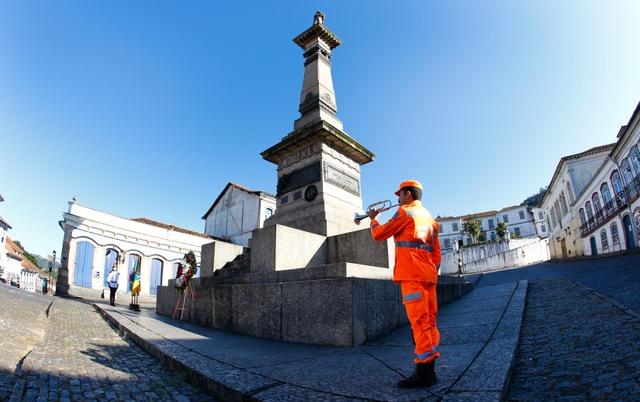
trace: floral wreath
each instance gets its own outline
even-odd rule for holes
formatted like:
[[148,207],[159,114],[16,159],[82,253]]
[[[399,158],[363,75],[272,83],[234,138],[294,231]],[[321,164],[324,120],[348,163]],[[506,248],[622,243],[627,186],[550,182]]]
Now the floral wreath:
[[188,285],[192,277],[196,274],[197,270],[197,264],[195,254],[191,251],[189,251],[178,264],[178,268],[176,274],[175,287],[179,293],[183,293]]

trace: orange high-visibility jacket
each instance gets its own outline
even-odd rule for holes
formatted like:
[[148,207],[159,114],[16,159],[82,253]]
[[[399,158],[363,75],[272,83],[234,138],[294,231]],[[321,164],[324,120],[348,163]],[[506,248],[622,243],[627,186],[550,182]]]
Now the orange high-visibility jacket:
[[[394,236],[395,246],[395,267],[393,277],[394,281],[411,281],[437,283],[438,269],[441,259],[441,251],[438,236],[438,224],[422,205],[421,201],[416,200],[408,204],[400,206],[397,212],[386,224],[382,225],[375,219],[371,221],[371,230],[373,239],[379,241]],[[430,238],[428,230],[432,228]]]

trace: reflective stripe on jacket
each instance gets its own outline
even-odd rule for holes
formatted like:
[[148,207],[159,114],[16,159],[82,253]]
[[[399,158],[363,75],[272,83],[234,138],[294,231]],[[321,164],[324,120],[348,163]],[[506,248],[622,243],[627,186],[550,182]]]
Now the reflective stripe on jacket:
[[397,212],[386,224],[382,225],[375,219],[371,221],[371,231],[374,240],[381,241],[393,236],[396,245],[395,252],[395,264],[393,280],[398,281],[437,282],[437,272],[441,259],[441,252],[438,237],[438,224],[424,207],[420,201],[414,201],[408,204],[400,206]]

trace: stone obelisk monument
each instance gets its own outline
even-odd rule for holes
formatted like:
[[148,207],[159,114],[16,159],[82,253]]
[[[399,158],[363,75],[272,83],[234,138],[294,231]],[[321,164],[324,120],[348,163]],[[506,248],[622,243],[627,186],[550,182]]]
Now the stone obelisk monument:
[[279,224],[326,236],[331,236],[360,229],[353,221],[354,213],[363,210],[361,195],[360,166],[373,160],[374,154],[343,131],[343,125],[336,115],[337,109],[330,61],[333,49],[340,45],[340,39],[328,29],[324,22],[324,14],[316,12],[313,25],[292,40],[303,50],[305,68],[299,107],[300,117],[294,123],[294,130],[283,138],[280,142],[261,153],[261,157],[278,165],[277,202],[276,213],[265,222],[265,226]]

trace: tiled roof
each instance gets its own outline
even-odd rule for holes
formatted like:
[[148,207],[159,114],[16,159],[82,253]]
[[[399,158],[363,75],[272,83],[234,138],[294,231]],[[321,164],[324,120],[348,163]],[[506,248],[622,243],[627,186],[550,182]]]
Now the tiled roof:
[[5,243],[5,247],[8,256],[17,260],[21,260],[21,265],[24,269],[41,274],[42,275],[47,275],[48,273],[43,270],[39,267],[32,263],[31,261],[24,257],[25,250],[23,249],[8,236],[7,235]]
[[167,224],[156,221],[146,218],[133,218],[129,220],[141,223],[163,228],[168,230],[172,230],[178,232],[205,238],[212,238],[212,237],[203,233],[194,231],[176,226],[175,225]]

